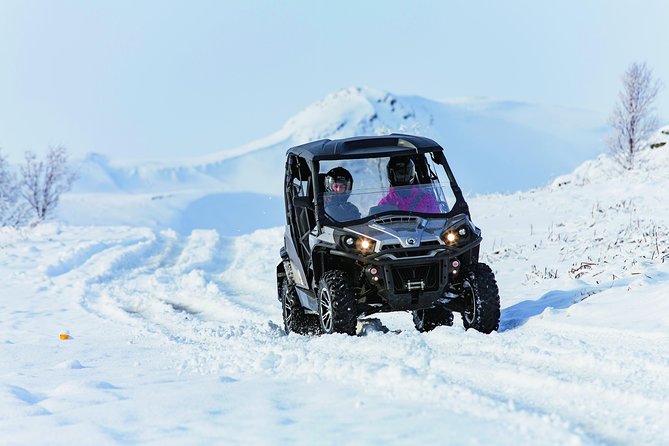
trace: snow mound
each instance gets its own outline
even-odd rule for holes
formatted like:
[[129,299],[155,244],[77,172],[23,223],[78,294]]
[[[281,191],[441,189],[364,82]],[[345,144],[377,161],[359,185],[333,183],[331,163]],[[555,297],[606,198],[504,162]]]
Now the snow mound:
[[550,183],[550,187],[555,188],[563,187],[568,185],[581,186],[593,183],[602,183],[608,181],[614,177],[622,174],[625,169],[620,166],[611,156],[604,154],[598,156],[596,160],[589,160],[580,165],[573,172],[558,177]]
[[59,363],[55,367],[56,369],[60,369],[75,370],[84,369],[85,367],[77,360],[70,360]]
[[666,167],[669,163],[669,125],[660,129],[641,145],[641,149],[637,153],[634,168],[630,170],[624,169],[610,154],[602,154],[594,160],[585,161],[572,172],[557,178],[551,182],[550,187],[554,189],[569,185],[582,186],[589,184],[600,184],[625,182],[627,184],[641,184],[647,182],[659,182],[663,184],[667,183]]

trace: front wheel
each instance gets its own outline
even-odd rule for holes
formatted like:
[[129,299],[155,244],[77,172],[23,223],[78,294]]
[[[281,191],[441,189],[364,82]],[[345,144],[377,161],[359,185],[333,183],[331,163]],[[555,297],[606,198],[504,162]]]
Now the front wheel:
[[356,335],[357,314],[354,294],[350,287],[348,275],[342,271],[335,270],[324,273],[319,283],[318,295],[319,315],[321,330],[325,333],[345,333],[351,335]]
[[294,286],[289,284],[288,280],[285,277],[281,284],[280,295],[280,299],[282,304],[282,308],[284,327],[286,334],[292,332],[303,335],[312,334],[318,334],[320,328],[318,322],[316,315],[305,314],[304,310],[300,302],[296,292]]
[[463,324],[466,329],[472,328],[480,332],[488,334],[498,329],[500,317],[500,303],[499,292],[494,275],[489,266],[483,263],[478,263],[472,267],[463,283],[464,310],[462,314]]

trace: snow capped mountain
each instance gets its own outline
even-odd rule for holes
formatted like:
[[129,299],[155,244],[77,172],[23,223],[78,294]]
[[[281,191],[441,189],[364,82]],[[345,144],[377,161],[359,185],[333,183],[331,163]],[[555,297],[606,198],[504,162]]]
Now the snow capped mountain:
[[[359,135],[379,135],[397,132],[425,135],[442,144],[463,190],[469,193],[502,192],[541,186],[558,174],[567,172],[599,152],[600,118],[588,112],[515,102],[478,99],[461,99],[439,102],[413,96],[401,96],[370,88],[349,88],[331,94],[289,119],[280,130],[264,138],[242,146],[201,157],[145,163],[125,163],[95,154],[90,155],[80,164],[80,176],[73,193],[66,196],[60,210],[60,217],[74,224],[139,224],[155,227],[171,227],[187,233],[197,227],[215,228],[224,234],[235,234],[258,227],[271,227],[283,223],[281,188],[286,149],[294,145],[325,138],[342,138]],[[264,226],[239,222],[233,215],[240,204],[257,210],[253,217]],[[190,216],[195,210],[206,216],[196,225]],[[147,215],[144,208],[153,210]]]
[[99,155],[89,156],[81,165],[81,178],[76,191],[87,192],[100,191],[163,192],[205,188],[228,192],[253,192],[279,196],[285,151],[291,146],[318,139],[387,134],[392,132],[411,133],[431,137],[444,146],[465,190],[477,193],[511,191],[540,186],[555,176],[567,172],[599,152],[600,120],[598,116],[583,111],[545,107],[525,103],[476,99],[438,102],[415,96],[400,96],[370,88],[348,88],[329,95],[291,118],[280,130],[267,137],[240,147],[197,158],[134,165],[111,162]]

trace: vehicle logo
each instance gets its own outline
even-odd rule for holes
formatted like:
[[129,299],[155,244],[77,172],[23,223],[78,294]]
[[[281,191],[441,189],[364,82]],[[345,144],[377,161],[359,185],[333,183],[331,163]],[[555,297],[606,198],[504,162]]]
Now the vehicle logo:
[[416,241],[414,238],[410,238],[408,239],[407,240],[407,244],[410,245],[415,245]]

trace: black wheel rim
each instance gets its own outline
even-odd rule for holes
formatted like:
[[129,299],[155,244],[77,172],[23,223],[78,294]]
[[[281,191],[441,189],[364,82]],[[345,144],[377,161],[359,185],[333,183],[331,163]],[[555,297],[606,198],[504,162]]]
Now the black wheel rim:
[[283,315],[285,330],[287,333],[291,331],[290,330],[292,323],[292,310],[289,304],[288,299],[288,292],[284,290],[283,295]]
[[463,283],[463,295],[465,303],[465,309],[463,314],[466,322],[470,325],[474,323],[476,316],[476,302],[473,290],[471,285],[468,280]]
[[320,293],[320,316],[322,327],[326,333],[331,333],[333,329],[333,321],[332,300],[329,291],[325,288],[323,288]]

